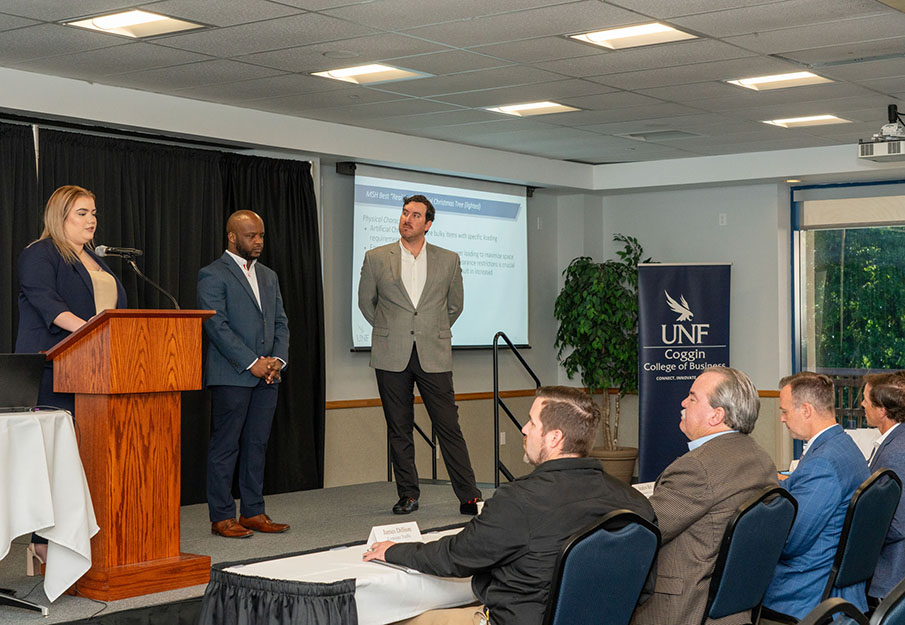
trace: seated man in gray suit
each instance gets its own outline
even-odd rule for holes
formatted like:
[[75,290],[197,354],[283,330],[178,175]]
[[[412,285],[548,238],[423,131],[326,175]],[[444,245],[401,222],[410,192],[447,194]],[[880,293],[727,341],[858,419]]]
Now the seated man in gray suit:
[[[653,597],[636,610],[632,623],[636,625],[688,625],[700,623],[704,613],[710,582],[722,537],[730,520],[744,502],[766,488],[777,484],[776,467],[767,453],[748,435],[755,427],[760,402],[754,385],[744,373],[728,367],[711,367],[697,378],[682,405],[683,411],[679,427],[689,439],[689,452],[678,458],[664,470],[657,481],[650,501],[657,515],[663,542],[658,556],[656,588]],[[726,625],[748,623],[750,615],[738,614],[707,623]]]
[[463,285],[459,257],[456,253],[427,243],[425,237],[435,218],[435,208],[423,194],[404,198],[399,224],[400,240],[368,251],[365,256],[359,286],[359,309],[373,328],[370,365],[374,368],[390,439],[392,461],[399,499],[392,509],[395,514],[408,514],[418,509],[420,491],[414,457],[413,425],[414,421],[413,390],[416,382],[437,436],[448,473],[463,514],[476,514],[481,495],[477,487],[467,448],[459,425],[452,378],[451,327],[463,310]]
[[[905,479],[905,428],[899,425],[905,421],[905,371],[894,373],[874,374],[865,376],[864,397],[862,404],[868,424],[878,429],[881,435],[875,442],[869,463],[870,472],[888,468],[893,470],[899,477]],[[868,593],[869,603],[878,604],[905,576],[905,497],[899,504],[886,538]]]

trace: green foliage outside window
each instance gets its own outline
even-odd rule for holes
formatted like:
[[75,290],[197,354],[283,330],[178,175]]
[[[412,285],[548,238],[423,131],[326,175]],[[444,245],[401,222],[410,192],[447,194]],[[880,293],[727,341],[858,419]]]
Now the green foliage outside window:
[[905,226],[886,227],[854,228],[809,231],[809,247],[812,251],[813,265],[806,273],[808,282],[807,287],[813,294],[813,311],[806,311],[807,322],[813,324],[813,333],[808,332],[814,342],[812,356],[817,368],[859,369],[905,369]]

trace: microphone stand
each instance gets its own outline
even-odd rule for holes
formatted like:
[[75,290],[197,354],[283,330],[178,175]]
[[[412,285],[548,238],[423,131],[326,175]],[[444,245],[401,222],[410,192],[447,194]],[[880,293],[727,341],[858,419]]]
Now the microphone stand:
[[180,310],[180,307],[175,298],[169,293],[141,272],[134,260],[134,255],[128,254],[122,254],[122,258],[128,262],[128,263],[137,275],[156,289],[170,300],[176,310]]

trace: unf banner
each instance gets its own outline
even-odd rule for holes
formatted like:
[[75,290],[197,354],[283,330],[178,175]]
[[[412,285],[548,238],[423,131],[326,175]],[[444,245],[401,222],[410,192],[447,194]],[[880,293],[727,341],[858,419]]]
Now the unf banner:
[[730,265],[674,264],[641,264],[639,271],[639,482],[654,481],[673,460],[688,451],[688,440],[679,428],[682,400],[686,397],[695,378],[707,367],[717,365],[729,366]]

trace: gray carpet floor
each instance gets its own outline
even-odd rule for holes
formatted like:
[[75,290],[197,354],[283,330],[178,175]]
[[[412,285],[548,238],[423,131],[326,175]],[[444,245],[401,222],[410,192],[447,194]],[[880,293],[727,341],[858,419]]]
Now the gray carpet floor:
[[[448,484],[421,484],[420,510],[406,517],[392,515],[391,508],[397,499],[395,483],[379,482],[367,484],[275,495],[267,498],[267,512],[274,520],[291,524],[292,528],[286,533],[273,535],[257,534],[247,539],[226,539],[211,535],[206,504],[186,506],[181,509],[181,547],[183,552],[210,555],[213,563],[280,555],[350,542],[367,540],[371,527],[403,521],[417,521],[422,530],[465,522],[470,518],[459,514],[457,500]],[[99,614],[176,601],[204,595],[205,585],[104,603],[85,598],[63,595],[51,604],[44,593],[41,578],[25,576],[25,550],[29,541],[29,535],[15,539],[8,554],[0,563],[0,587],[15,590],[18,596],[49,607],[51,613],[45,618],[38,613],[0,605],[0,625],[36,623],[48,625],[86,618]],[[485,500],[493,490],[482,485]]]

